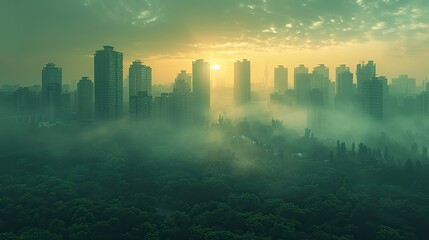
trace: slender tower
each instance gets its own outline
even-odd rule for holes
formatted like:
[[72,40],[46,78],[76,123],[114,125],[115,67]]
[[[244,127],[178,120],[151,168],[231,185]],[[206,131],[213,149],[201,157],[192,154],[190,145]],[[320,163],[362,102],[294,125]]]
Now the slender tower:
[[105,45],[103,50],[96,51],[94,59],[94,72],[95,94],[95,119],[99,121],[107,121],[116,120],[120,118],[122,114],[123,102],[123,57],[122,53],[113,50],[113,47]]

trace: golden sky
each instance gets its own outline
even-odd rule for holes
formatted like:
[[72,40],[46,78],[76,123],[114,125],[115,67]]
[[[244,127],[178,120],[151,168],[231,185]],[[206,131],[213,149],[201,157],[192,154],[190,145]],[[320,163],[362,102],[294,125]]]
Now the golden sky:
[[290,85],[292,81],[293,68],[299,64],[304,64],[311,69],[321,63],[330,67],[332,81],[336,65],[345,63],[354,71],[357,63],[373,59],[377,65],[377,72],[390,78],[402,74],[412,75],[420,81],[429,75],[427,60],[429,56],[429,1],[423,0],[224,0],[76,0],[41,0],[37,1],[15,0],[4,0],[0,9],[0,28],[2,32],[0,43],[2,56],[0,64],[0,83],[40,84],[42,67],[48,62],[53,62],[63,68],[63,83],[69,83],[83,76],[93,77],[93,53],[104,45],[114,46],[116,50],[124,53],[124,69],[125,77],[131,62],[137,58],[153,68],[153,83],[171,83],[181,69],[191,71],[192,60],[203,58],[222,67],[213,78],[220,77],[232,82],[232,70],[234,61],[245,58],[251,60],[252,72],[252,83],[264,80],[264,70],[268,68],[270,83],[275,65],[282,64],[289,68]]

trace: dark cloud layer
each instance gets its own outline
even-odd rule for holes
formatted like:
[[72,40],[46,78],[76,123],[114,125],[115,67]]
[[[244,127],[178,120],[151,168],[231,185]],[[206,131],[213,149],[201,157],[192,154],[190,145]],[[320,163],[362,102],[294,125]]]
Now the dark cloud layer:
[[36,1],[18,0],[2,0],[0,11],[0,20],[2,55],[0,80],[14,78],[11,73],[17,60],[26,65],[37,65],[38,70],[44,62],[67,57],[72,61],[82,61],[83,56],[89,55],[106,43],[119,46],[123,52],[144,51],[146,56],[165,55],[173,56],[179,53],[197,51],[204,49],[228,52],[244,48],[259,51],[304,48],[317,48],[351,42],[364,42],[373,39],[398,44],[398,49],[406,53],[425,49],[429,42],[429,2],[425,0],[249,0],[111,0],[40,0]]

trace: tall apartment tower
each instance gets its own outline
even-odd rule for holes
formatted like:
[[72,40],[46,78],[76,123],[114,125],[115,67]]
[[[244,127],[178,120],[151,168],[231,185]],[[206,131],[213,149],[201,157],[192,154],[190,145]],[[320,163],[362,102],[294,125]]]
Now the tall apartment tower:
[[152,71],[151,67],[145,65],[139,60],[135,60],[132,64],[129,69],[129,110],[131,119],[138,120],[146,120],[151,118],[152,112]]
[[366,65],[364,62],[363,62],[357,65],[356,75],[357,79],[357,85],[358,95],[363,96],[364,87],[363,86],[365,81],[373,80],[371,79],[376,76],[376,66],[374,62],[375,61],[368,61]]
[[330,100],[329,91],[330,86],[329,73],[329,68],[327,67],[323,64],[319,64],[318,66],[313,69],[312,76],[312,81],[311,86],[312,84],[312,89],[318,89],[320,92],[322,96],[322,106],[325,106],[329,104],[329,98]]
[[152,96],[152,71],[151,67],[145,65],[139,60],[135,60],[132,64],[129,69],[129,96],[137,96],[139,91],[140,92],[147,92],[148,96]]
[[234,67],[234,99],[236,104],[238,105],[242,105],[250,103],[251,99],[251,92],[250,67],[250,63],[247,59],[243,59],[243,61],[239,61],[235,62]]
[[279,92],[284,93],[287,89],[288,91],[288,69],[283,66],[284,65],[280,65],[274,69],[274,88],[275,92]]
[[113,47],[105,45],[103,50],[96,51],[94,58],[94,72],[95,94],[95,120],[102,121],[107,121],[116,120],[120,118],[122,114],[123,102],[123,57],[122,53],[113,50]]
[[191,85],[191,75],[182,70],[176,77],[173,89],[173,99],[174,119],[173,119],[175,123],[184,125],[192,123],[192,105],[191,88],[190,83]]
[[147,92],[145,91],[139,91],[136,95],[130,96],[130,118],[134,120],[147,120],[152,118],[153,109],[153,103],[152,96],[149,96]]
[[208,121],[209,117],[210,107],[210,66],[208,62],[206,62],[202,59],[197,59],[199,60],[194,61],[192,65],[192,90],[193,108],[194,118],[195,122],[199,123],[203,123]]
[[370,80],[364,81],[363,86],[363,110],[365,114],[372,118],[376,120],[383,120],[385,117],[387,98],[388,93],[387,90],[387,78],[381,76],[379,77],[374,77]]
[[429,117],[429,93],[428,91],[424,91],[417,95],[416,99],[417,103],[417,112],[418,116],[425,117]]
[[336,101],[339,105],[340,104],[348,102],[349,103],[352,99],[354,91],[353,79],[353,75],[350,71],[350,68],[345,65],[346,64],[342,64],[336,68]]
[[94,85],[92,81],[87,77],[82,77],[80,81],[78,82],[77,87],[77,113],[79,121],[84,122],[89,122],[93,121],[94,117]]
[[183,81],[189,88],[189,92],[192,92],[192,76],[191,74],[186,72],[186,70],[181,70],[181,72],[177,74],[177,76],[175,80],[175,82],[183,80]]
[[302,106],[307,105],[308,99],[308,95],[311,89],[311,74],[309,74],[308,69],[308,68],[301,64],[302,65],[300,65],[294,69],[294,85],[296,101],[297,105],[298,105]]
[[61,114],[62,81],[62,69],[58,67],[53,63],[49,63],[42,69],[42,101],[44,120],[47,121],[54,122],[60,120]]

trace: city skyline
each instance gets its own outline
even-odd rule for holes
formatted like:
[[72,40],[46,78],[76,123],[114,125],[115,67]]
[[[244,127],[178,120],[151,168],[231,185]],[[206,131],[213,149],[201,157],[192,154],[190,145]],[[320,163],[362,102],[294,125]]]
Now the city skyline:
[[[124,65],[128,66],[138,58],[154,69],[153,84],[165,84],[174,81],[176,73],[183,69],[191,71],[191,60],[202,58],[211,63],[220,65],[219,77],[225,78],[228,84],[233,83],[233,62],[244,57],[253,62],[252,81],[263,82],[265,66],[272,68],[280,64],[290,68],[303,63],[311,67],[323,63],[332,69],[341,64],[346,64],[355,72],[354,66],[362,60],[372,59],[380,64],[378,71],[390,79],[404,73],[416,78],[418,83],[429,75],[425,66],[425,60],[429,55],[428,40],[427,5],[426,1],[339,1],[326,4],[319,0],[315,1],[287,2],[276,0],[266,0],[246,2],[234,1],[201,1],[197,4],[189,0],[178,3],[163,3],[159,1],[104,1],[94,0],[62,1],[43,0],[38,2],[6,1],[0,12],[1,24],[4,34],[0,42],[4,49],[5,58],[0,66],[0,78],[2,83],[28,85],[38,81],[35,77],[39,68],[47,62],[54,62],[68,70],[63,72],[63,82],[68,83],[79,80],[82,75],[94,78],[91,64],[93,51],[99,46],[111,44],[124,53]],[[202,21],[196,21],[185,12],[190,8]],[[17,71],[24,64],[26,71]],[[111,28],[110,34],[102,29]],[[335,77],[331,71],[331,81]],[[335,8],[329,7],[335,3]]]
[[429,67],[429,0],[0,0],[0,213],[0,240],[42,239],[47,240],[173,240],[245,239],[272,240],[287,239],[306,240],[327,239],[348,240],[429,240]]

